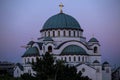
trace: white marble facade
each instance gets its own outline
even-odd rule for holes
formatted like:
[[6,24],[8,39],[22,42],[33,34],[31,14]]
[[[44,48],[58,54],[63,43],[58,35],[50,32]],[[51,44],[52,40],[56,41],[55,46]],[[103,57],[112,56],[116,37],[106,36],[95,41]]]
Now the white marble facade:
[[[27,44],[27,48],[25,52],[22,57],[23,63],[19,65],[16,66],[14,72],[14,77],[19,77],[24,73],[31,73],[31,74],[35,73],[32,69],[29,63],[33,61],[36,62],[36,57],[40,57],[40,55],[46,53],[44,52],[49,52],[54,55],[55,58],[57,59],[66,61],[68,64],[76,66],[76,67],[78,71],[82,71],[83,75],[82,73],[83,76],[87,76],[93,80],[111,80],[111,69],[109,65],[110,64],[106,62],[102,64],[101,60],[100,45],[99,41],[94,37],[93,37],[88,41],[86,41],[86,37],[84,37],[83,32],[83,30],[79,24],[73,17],[68,15],[64,13],[58,13],[58,14],[51,17],[47,20],[43,26],[42,30],[40,31],[41,35],[39,39],[38,37],[38,41],[31,41]],[[55,19],[57,20],[54,20]]]

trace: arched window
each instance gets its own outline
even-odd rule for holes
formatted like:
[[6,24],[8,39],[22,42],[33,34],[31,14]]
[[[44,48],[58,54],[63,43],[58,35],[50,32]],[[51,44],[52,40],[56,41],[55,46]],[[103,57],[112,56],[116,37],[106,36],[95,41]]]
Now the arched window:
[[46,31],[45,33],[45,38],[46,36]]
[[94,47],[94,53],[97,53],[98,50],[97,47]]
[[74,61],[76,61],[76,57],[74,55]]
[[28,63],[30,63],[29,57],[28,59]]
[[63,36],[66,36],[66,32],[64,30],[63,32]]
[[65,61],[66,63],[67,59],[65,56]]
[[87,57],[86,55],[85,60],[87,63]]
[[32,62],[34,62],[34,58],[32,58]]
[[71,31],[69,31],[69,38],[71,35]]
[[50,31],[48,31],[48,36],[50,36]]
[[58,31],[58,36],[60,36],[60,31]]
[[52,52],[52,46],[48,46],[48,52]]
[[79,31],[77,31],[77,37],[79,37]]
[[75,38],[75,31],[73,31],[73,35]]
[[71,61],[71,57],[69,57],[69,61]]
[[78,58],[78,61],[80,61],[80,55]]
[[53,37],[55,37],[55,31],[53,31]]
[[26,64],[26,57],[24,60]]
[[82,58],[82,62],[84,62],[84,55]]

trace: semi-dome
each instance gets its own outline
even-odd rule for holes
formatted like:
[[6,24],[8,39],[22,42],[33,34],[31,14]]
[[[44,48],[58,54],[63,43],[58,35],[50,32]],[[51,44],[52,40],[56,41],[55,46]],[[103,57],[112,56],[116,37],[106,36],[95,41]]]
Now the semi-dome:
[[47,20],[43,26],[42,30],[41,31],[45,30],[56,29],[78,29],[82,31],[83,31],[80,26],[76,19],[71,16],[64,13],[59,13],[51,17]]
[[99,42],[96,38],[92,37],[88,42]]
[[101,63],[97,60],[96,60],[92,63]]
[[22,57],[27,57],[30,56],[28,57],[33,56],[39,56],[39,52],[37,47],[31,47],[28,49],[27,50]]
[[59,55],[88,55],[86,51],[81,47],[76,45],[71,45],[67,46],[67,47],[63,49],[62,53]]

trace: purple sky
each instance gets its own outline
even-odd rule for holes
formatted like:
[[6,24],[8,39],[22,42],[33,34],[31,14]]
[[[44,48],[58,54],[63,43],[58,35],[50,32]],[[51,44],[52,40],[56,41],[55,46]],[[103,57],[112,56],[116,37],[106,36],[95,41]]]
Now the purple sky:
[[40,32],[39,32],[46,20],[53,15],[59,13],[59,9],[58,5],[59,5],[61,1],[64,5],[63,12],[72,16],[77,19],[81,26],[84,31],[84,35],[88,40],[92,37],[93,33],[95,37],[100,41],[101,47],[102,61],[106,61],[106,60],[112,64],[110,65],[116,65],[114,64],[120,65],[120,17],[120,0],[0,0],[0,61],[5,61],[20,62],[21,60],[21,56],[25,53],[25,49],[20,47],[20,46],[25,45],[31,40],[32,37],[35,42],[39,36],[40,38]]

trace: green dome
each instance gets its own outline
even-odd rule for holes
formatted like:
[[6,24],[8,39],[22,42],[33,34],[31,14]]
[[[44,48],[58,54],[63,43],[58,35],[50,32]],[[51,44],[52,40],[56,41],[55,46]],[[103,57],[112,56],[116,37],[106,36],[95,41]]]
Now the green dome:
[[84,49],[82,47],[74,45],[70,45],[65,48],[64,49],[60,55],[88,55]]
[[61,13],[57,14],[49,18],[45,23],[41,31],[43,30],[56,29],[81,29],[79,30],[83,31],[80,26],[76,19],[71,16],[64,13]]
[[92,37],[94,38],[92,38],[87,42],[99,42],[96,38]]
[[39,56],[39,52],[37,47],[30,47],[30,48],[26,50],[26,51],[22,57],[27,57],[30,56],[28,57],[33,56]]

